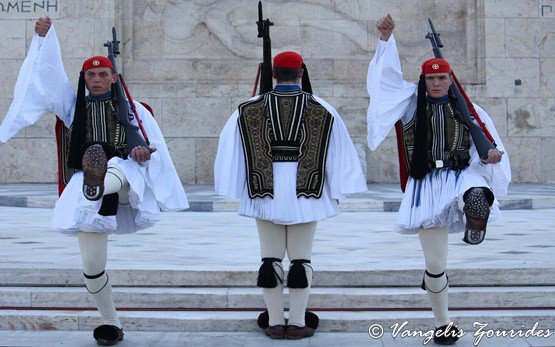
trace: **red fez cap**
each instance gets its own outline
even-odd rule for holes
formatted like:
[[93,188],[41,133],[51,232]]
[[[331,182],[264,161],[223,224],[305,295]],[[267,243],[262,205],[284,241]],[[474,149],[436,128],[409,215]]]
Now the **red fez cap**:
[[273,66],[275,68],[300,69],[301,69],[303,61],[302,56],[296,52],[290,51],[286,51],[278,54],[274,57]]
[[442,73],[450,73],[452,70],[449,64],[446,60],[438,58],[434,58],[426,61],[422,64],[422,74],[427,75],[425,74]]
[[82,69],[83,73],[92,68],[101,68],[105,67],[108,68],[113,69],[113,66],[111,62],[107,57],[103,56],[94,56],[87,59],[83,64]]

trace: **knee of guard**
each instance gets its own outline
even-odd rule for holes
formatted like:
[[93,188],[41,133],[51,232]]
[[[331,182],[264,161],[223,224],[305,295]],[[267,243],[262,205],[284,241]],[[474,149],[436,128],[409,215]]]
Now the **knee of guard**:
[[105,180],[104,178],[105,189],[111,192],[107,194],[116,193],[123,189],[127,181],[120,168],[111,163],[108,167],[106,173]]
[[[84,272],[83,274],[85,278],[85,286],[87,290],[90,294],[96,294],[103,290],[109,282],[109,278],[105,271],[103,271],[98,274],[94,275],[88,275]],[[106,279],[104,283],[100,288],[100,289],[92,291],[89,287],[90,284],[94,284],[93,280],[98,280],[104,275],[106,275]],[[91,283],[86,283],[88,282],[93,282]]]
[[476,187],[468,189],[465,193],[464,192],[463,199],[464,203],[472,203],[472,199],[468,199],[472,196],[480,196],[485,198],[489,206],[493,206],[492,205],[494,201],[494,195],[492,191],[488,188],[486,187]]
[[[264,288],[273,288],[277,287],[278,281],[283,284],[283,270],[281,264],[282,259],[276,258],[262,258],[262,265],[260,266],[257,281],[257,286]],[[276,272],[276,267],[278,268],[280,273]]]
[[296,259],[291,261],[291,266],[288,273],[287,280],[287,286],[290,288],[299,288],[297,289],[307,288],[309,285],[307,275],[307,270],[312,272],[312,268],[310,265],[311,260],[301,259]]
[[116,176],[117,176],[120,178],[124,177],[122,169],[117,165],[116,164],[111,162],[112,163],[107,164],[107,171],[109,171]]

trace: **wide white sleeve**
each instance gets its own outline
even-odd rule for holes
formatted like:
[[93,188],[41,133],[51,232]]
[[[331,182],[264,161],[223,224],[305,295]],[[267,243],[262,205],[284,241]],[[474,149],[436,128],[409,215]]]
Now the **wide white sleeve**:
[[326,162],[326,183],[329,187],[331,199],[341,199],[345,194],[349,194],[367,191],[366,179],[362,170],[361,163],[353,143],[350,137],[347,129],[338,112],[329,104],[324,100],[314,95],[314,99],[326,108],[333,117],[332,131],[330,137],[329,145]]
[[470,165],[470,169],[476,171],[486,178],[493,192],[497,196],[506,196],[507,194],[508,186],[512,178],[511,173],[509,156],[496,129],[490,116],[480,107],[474,103],[474,106],[479,116],[494,139],[497,145],[497,149],[504,152],[501,162],[494,164],[484,164],[482,163],[476,148],[473,143],[470,149],[471,160]]
[[14,97],[7,114],[0,126],[0,141],[5,142],[26,126],[32,125],[42,118],[47,112],[54,112],[59,118],[63,120],[66,127],[70,127],[73,116],[75,104],[75,92],[68,79],[63,66],[59,44],[54,26],[51,26],[45,38],[39,37],[35,32],[29,50],[20,70],[14,90]]
[[245,162],[238,122],[239,111],[237,109],[228,120],[220,134],[217,153],[214,166],[215,190],[217,194],[233,198],[240,199],[244,190],[246,182],[246,173]]
[[154,118],[144,106],[136,101],[135,105],[142,122],[142,124],[149,139],[151,147],[156,147],[156,152],[152,153],[151,158],[144,166],[146,184],[151,188],[155,195],[157,201],[163,211],[175,211],[185,209],[189,207],[186,195],[181,182],[169,153],[164,137]]
[[368,145],[371,150],[375,150],[386,137],[398,120],[402,119],[404,123],[408,122],[413,116],[416,109],[416,84],[403,80],[402,70],[394,36],[392,35],[387,42],[380,40],[374,56],[370,62],[367,77],[367,90],[370,97],[370,101],[367,113],[368,139]]

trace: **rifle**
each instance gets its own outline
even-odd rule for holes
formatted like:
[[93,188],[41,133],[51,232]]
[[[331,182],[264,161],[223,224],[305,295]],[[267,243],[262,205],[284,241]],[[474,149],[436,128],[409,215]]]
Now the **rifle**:
[[[113,66],[114,72],[117,76],[117,80],[115,84],[115,97],[117,101],[117,113],[119,121],[124,125],[126,134],[127,149],[129,154],[133,148],[140,146],[149,148],[150,144],[148,138],[141,121],[132,98],[127,88],[122,74],[117,72],[116,57],[120,54],[119,47],[120,40],[119,42],[117,39],[115,26],[112,29],[112,41],[107,41],[104,45],[108,50],[108,58],[111,62]],[[137,121],[138,125],[131,123],[131,118],[128,111],[131,110],[134,116]],[[142,137],[139,133],[139,129],[142,134]]]
[[258,37],[263,39],[263,62],[259,64],[252,96],[255,96],[258,83],[260,80],[260,94],[268,92],[273,89],[272,72],[271,38],[270,37],[270,27],[274,24],[268,19],[263,20],[262,4],[259,0],[258,7],[258,15],[259,19],[256,23],[258,28]]
[[[457,105],[462,117],[462,121],[469,127],[472,139],[476,147],[479,156],[484,159],[487,158],[488,151],[496,147],[495,141],[486,126],[480,118],[472,103],[453,72],[451,74],[455,83],[451,84],[450,90],[456,101]],[[425,38],[430,40],[435,57],[443,59],[443,55],[440,48],[444,47],[439,36],[441,36],[436,31],[432,21],[428,17],[428,20],[431,30],[425,37]],[[474,123],[473,120],[474,118],[478,124]]]

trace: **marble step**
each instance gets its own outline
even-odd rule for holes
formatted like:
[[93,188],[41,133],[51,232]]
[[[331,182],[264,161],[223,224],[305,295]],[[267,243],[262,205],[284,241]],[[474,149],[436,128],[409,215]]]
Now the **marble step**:
[[[157,288],[153,287],[113,287],[114,300],[118,308],[125,309],[174,310],[188,309],[209,310],[247,310],[260,309],[265,308],[261,288],[197,287],[178,288],[172,287]],[[426,292],[416,287],[411,288],[403,287],[355,288],[315,287],[311,289],[309,307],[316,309],[339,310],[426,309],[429,305]],[[520,287],[451,287],[449,293],[449,303],[451,308],[476,308],[480,309],[493,308],[497,309],[510,308],[516,309],[529,308],[555,308],[555,286],[522,286]],[[83,287],[0,287],[0,308],[39,308],[50,309],[67,308],[92,309],[96,305]]]
[[[119,317],[126,331],[196,331],[242,332],[259,331],[256,320],[260,311],[119,311]],[[372,325],[379,323],[386,332],[391,332],[395,324],[405,330],[428,330],[434,325],[432,311],[360,311],[356,312],[338,311],[315,311],[320,318],[319,331],[347,332],[367,332]],[[451,318],[464,331],[473,331],[481,325],[485,329],[521,330],[536,329],[552,329],[555,318],[555,309],[547,310],[450,310]],[[97,311],[75,311],[15,310],[0,310],[0,329],[41,330],[92,330],[102,322]]]
[[[217,271],[197,269],[193,270],[163,270],[115,269],[117,270],[107,270],[114,286],[139,287],[251,287],[256,284],[257,271],[243,271],[234,269]],[[555,268],[522,268],[462,269],[449,269],[450,285],[455,286],[555,286]],[[316,266],[312,285],[323,287],[416,287],[422,282],[423,271],[419,269],[394,270],[382,269],[359,271],[321,270]],[[19,268],[0,268],[0,287],[5,286],[83,286],[82,269],[41,269]]]

